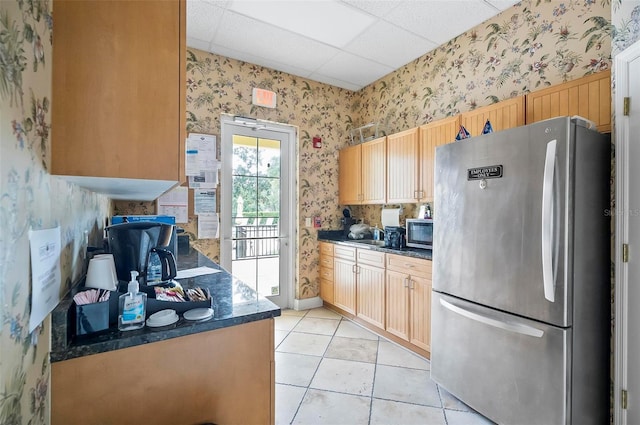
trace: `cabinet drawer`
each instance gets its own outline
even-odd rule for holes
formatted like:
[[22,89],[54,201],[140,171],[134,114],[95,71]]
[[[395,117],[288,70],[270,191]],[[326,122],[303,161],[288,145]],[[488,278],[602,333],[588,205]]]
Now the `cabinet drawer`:
[[334,285],[333,281],[330,281],[326,279],[320,279],[320,297],[328,303],[333,304],[334,302]]
[[356,248],[354,248],[343,246],[334,246],[334,257],[354,261],[356,261]]
[[334,272],[333,267],[329,268],[324,267],[320,267],[320,278],[323,279],[333,282],[334,280]]
[[357,262],[360,263],[367,264],[378,267],[383,268],[385,267],[385,253],[381,252],[374,251],[366,249],[357,249]]
[[333,269],[333,256],[320,255],[320,266],[323,267]]
[[332,256],[334,255],[334,244],[330,243],[322,242],[319,243],[320,253],[321,255]]
[[419,259],[411,257],[390,254],[386,256],[386,263],[387,269],[426,278],[430,280],[432,273],[432,262],[429,260]]

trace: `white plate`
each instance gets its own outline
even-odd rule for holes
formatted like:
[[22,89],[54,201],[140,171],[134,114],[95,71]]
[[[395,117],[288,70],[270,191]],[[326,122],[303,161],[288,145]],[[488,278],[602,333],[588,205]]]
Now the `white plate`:
[[175,310],[170,309],[166,309],[157,312],[153,314],[148,318],[146,322],[147,326],[152,327],[158,327],[167,326],[177,322],[179,318]]
[[213,316],[214,311],[210,308],[197,308],[190,310],[186,311],[183,316],[186,320],[195,321],[207,319]]

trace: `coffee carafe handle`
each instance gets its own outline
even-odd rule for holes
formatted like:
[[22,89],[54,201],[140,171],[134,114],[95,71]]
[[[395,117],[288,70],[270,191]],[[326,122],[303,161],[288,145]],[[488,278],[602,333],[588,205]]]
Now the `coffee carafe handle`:
[[177,274],[175,257],[172,252],[168,250],[159,248],[154,248],[160,259],[162,266],[162,281],[167,281],[175,278]]

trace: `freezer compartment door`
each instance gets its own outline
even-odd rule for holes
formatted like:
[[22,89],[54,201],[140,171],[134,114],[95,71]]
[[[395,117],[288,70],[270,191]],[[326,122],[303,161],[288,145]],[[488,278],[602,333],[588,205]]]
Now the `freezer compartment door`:
[[433,291],[432,304],[432,331],[431,378],[471,407],[497,423],[506,424],[569,424],[568,384],[570,376],[570,348],[571,330],[559,328],[504,313]]
[[567,286],[571,281],[570,245],[566,242],[572,240],[571,185],[573,138],[569,118],[561,118],[502,131],[439,147],[436,152],[435,197],[437,215],[434,228],[433,289],[487,306],[562,327],[571,326],[571,292]]

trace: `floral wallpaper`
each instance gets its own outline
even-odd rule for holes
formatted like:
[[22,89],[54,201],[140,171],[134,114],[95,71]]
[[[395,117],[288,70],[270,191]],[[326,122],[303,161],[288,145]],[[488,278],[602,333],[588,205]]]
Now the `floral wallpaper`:
[[88,231],[90,242],[95,243],[101,239],[101,224],[111,208],[109,199],[83,190],[49,174],[51,136],[55,131],[50,122],[51,102],[51,60],[53,23],[50,2],[46,0],[16,1],[0,1],[0,319],[0,424],[50,424],[49,411],[50,366],[48,356],[50,349],[50,322],[48,318],[33,333],[29,333],[30,299],[31,282],[28,231],[61,226],[62,250],[60,261],[62,281],[61,297],[85,271],[81,250],[85,231]]
[[[349,129],[371,122],[380,122],[382,131],[388,135],[445,117],[606,69],[611,66],[611,6],[608,0],[553,1],[549,0],[525,0],[490,20],[472,29],[357,92],[352,92],[243,62],[192,49],[187,50],[187,131],[220,134],[219,118],[221,113],[240,114],[298,126],[300,133],[298,152],[298,268],[295,286],[298,300],[318,295],[318,254],[315,230],[304,227],[304,217],[321,216],[323,229],[339,229],[342,206],[337,205],[337,151],[349,143]],[[197,223],[193,220],[185,227],[192,237],[192,244],[215,261],[220,257],[218,240],[197,240]],[[276,110],[251,106],[252,87],[271,89],[279,95]],[[380,206],[352,206],[353,215],[369,224],[380,223]],[[152,203],[116,203],[118,211],[129,214],[155,210]],[[311,148],[311,138],[317,135],[323,137],[323,147],[319,150]],[[415,216],[417,205],[405,204],[403,218]]]
[[[295,289],[295,297],[299,299],[317,296],[319,292],[318,265],[318,248],[315,230],[304,227],[304,217],[322,216],[323,228],[338,228],[342,210],[337,203],[338,193],[338,150],[344,146],[356,111],[352,109],[357,93],[294,76],[281,72],[193,49],[187,50],[187,132],[193,132],[220,135],[220,115],[224,113],[247,116],[298,126],[297,167],[297,197],[299,206],[297,219],[297,267]],[[197,222],[195,218],[185,225],[181,225],[190,235],[192,245],[215,261],[219,260],[219,240],[197,240]],[[277,109],[271,109],[253,106],[251,102],[253,86],[277,92]],[[123,214],[155,213],[154,203],[118,202],[114,205],[117,212]],[[323,139],[322,149],[313,149],[312,139],[318,135]]]
[[[525,0],[366,87],[361,91],[359,123],[380,122],[388,135],[496,102],[611,68],[611,6],[609,0],[557,1],[548,0]],[[379,206],[362,206],[354,209],[355,214],[371,224],[380,220]],[[405,204],[405,211],[412,210]]]
[[[324,229],[338,228],[341,206],[337,205],[337,151],[348,144],[348,128],[379,120],[388,134],[610,67],[611,56],[640,39],[640,2],[628,0],[526,0],[356,93],[249,64],[191,49],[188,53],[188,131],[219,134],[219,117],[222,112],[247,115],[298,126],[298,230],[296,298],[308,298],[318,294],[316,232],[303,226],[304,217],[321,215]],[[64,291],[85,272],[81,249],[85,231],[89,231],[90,244],[99,243],[104,219],[112,214],[112,202],[106,197],[88,192],[48,174],[51,137],[55,132],[50,123],[51,99],[51,51],[53,19],[49,0],[10,0],[0,2],[0,424],[49,424],[49,319],[32,333],[28,333],[30,277],[28,230],[61,226],[64,247],[60,261]],[[278,93],[278,108],[274,110],[251,106],[251,87],[272,89]],[[198,240],[193,219],[185,228],[198,249],[216,260],[219,254],[218,241]],[[116,203],[116,213],[154,213],[153,203]],[[370,223],[380,214],[378,207],[353,207]],[[323,149],[312,149],[311,138],[317,135],[323,137]],[[405,216],[413,215],[415,204],[406,206]]]

